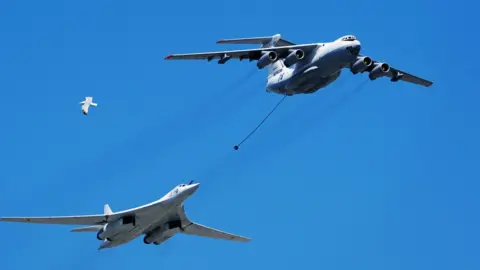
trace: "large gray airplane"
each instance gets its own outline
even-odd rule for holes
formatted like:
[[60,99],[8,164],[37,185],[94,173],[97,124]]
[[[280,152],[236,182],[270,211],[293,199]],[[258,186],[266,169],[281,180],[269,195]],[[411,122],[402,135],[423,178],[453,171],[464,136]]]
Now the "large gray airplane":
[[393,83],[400,80],[429,87],[433,82],[418,77],[391,66],[387,63],[373,60],[369,57],[360,55],[361,45],[360,41],[353,35],[346,35],[332,42],[305,44],[298,45],[281,38],[280,33],[270,37],[263,37],[228,39],[216,41],[221,44],[260,44],[262,48],[240,50],[185,54],[175,54],[167,56],[164,60],[205,59],[209,61],[219,57],[218,64],[224,64],[231,59],[246,59],[250,61],[257,60],[257,68],[262,69],[267,67],[268,73],[266,91],[284,95],[305,94],[313,93],[335,81],[340,76],[342,69],[347,68],[354,74],[368,72],[371,81],[385,76],[390,78]]
[[50,224],[77,225],[89,225],[91,226],[73,229],[72,232],[97,232],[97,239],[103,241],[98,249],[112,248],[129,242],[141,235],[145,235],[143,240],[145,244],[152,244],[159,245],[167,240],[177,233],[181,233],[219,239],[229,240],[243,242],[247,242],[251,239],[240,236],[224,232],[195,223],[188,219],[185,213],[183,203],[189,197],[198,189],[199,184],[192,181],[188,184],[180,184],[160,199],[146,205],[114,213],[107,203],[104,207],[104,215],[65,216],[43,217],[8,217],[0,218],[0,221]]

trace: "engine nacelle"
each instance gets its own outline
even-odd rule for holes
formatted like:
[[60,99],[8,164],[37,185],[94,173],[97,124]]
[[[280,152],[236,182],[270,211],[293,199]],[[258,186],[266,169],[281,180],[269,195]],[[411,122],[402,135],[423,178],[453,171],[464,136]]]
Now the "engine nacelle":
[[155,240],[160,238],[163,235],[167,228],[164,226],[163,226],[156,229],[150,233],[146,235],[145,236],[143,240],[145,244],[151,244],[156,241]]
[[350,69],[353,74],[357,74],[357,73],[365,71],[366,69],[370,67],[373,63],[372,59],[366,56],[365,56],[357,58],[356,63],[353,63]]
[[262,69],[268,65],[278,60],[278,56],[276,52],[275,51],[272,51],[268,52],[264,52],[263,54],[257,62],[257,67],[260,69]]
[[303,59],[305,56],[305,54],[303,50],[298,49],[296,50],[289,50],[290,54],[285,58],[284,63],[286,67],[289,67],[295,64],[299,61]]
[[105,236],[104,231],[105,233],[105,227],[106,225],[100,229],[97,233],[97,239],[102,241],[105,240]]
[[162,237],[165,233],[171,230],[181,230],[182,226],[182,224],[180,220],[176,220],[165,223],[163,226],[157,228],[151,232],[146,235],[145,236],[143,240],[145,244],[151,244],[154,242],[158,242],[157,244],[164,241],[170,237],[171,235],[167,237],[166,238]]
[[129,229],[135,226],[135,217],[133,216],[125,216],[120,219],[116,221],[105,224],[104,227],[97,232],[97,239],[99,240],[103,240],[108,239],[116,234],[121,231]]
[[369,78],[370,80],[374,80],[380,77],[384,76],[388,75],[387,74],[390,70],[390,66],[386,63],[375,63],[375,65],[371,72],[370,71]]

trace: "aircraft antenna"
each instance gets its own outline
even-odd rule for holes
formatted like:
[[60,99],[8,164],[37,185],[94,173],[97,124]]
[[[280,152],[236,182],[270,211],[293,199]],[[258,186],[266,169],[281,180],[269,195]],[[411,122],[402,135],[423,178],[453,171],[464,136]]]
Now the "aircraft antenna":
[[234,146],[234,150],[238,150],[240,145],[243,143],[262,125],[269,117],[277,108],[285,99],[288,96],[286,95],[285,94],[282,98],[263,120],[259,123],[253,131],[249,134],[238,144]]

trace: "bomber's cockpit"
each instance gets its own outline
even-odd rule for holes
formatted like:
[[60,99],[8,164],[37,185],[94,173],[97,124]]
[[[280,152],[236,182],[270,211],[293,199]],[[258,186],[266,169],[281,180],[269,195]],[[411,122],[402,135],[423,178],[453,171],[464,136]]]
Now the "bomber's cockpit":
[[348,36],[344,36],[339,39],[339,40],[344,41],[354,41],[358,39],[354,36],[352,35],[346,35]]
[[178,195],[182,196],[182,198],[184,198],[188,197],[194,193],[198,188],[200,184],[198,183],[193,183],[193,179],[190,183],[186,184],[182,184],[178,185],[165,195],[161,200],[163,200],[175,197]]
[[178,185],[173,189],[173,193],[176,194],[183,192],[187,187],[189,185],[185,184],[181,184],[179,185]]
[[187,187],[193,184],[194,181],[193,180],[191,181],[187,184],[181,184],[176,187],[184,188],[182,187]]

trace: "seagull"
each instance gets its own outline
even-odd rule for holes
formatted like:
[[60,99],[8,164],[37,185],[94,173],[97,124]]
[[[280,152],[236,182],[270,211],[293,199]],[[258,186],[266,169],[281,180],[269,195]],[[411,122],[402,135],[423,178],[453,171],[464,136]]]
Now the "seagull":
[[82,111],[85,116],[89,113],[88,112],[89,106],[92,106],[97,107],[97,103],[92,103],[93,97],[86,97],[84,101],[80,102],[81,105],[82,103]]

